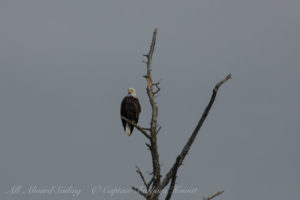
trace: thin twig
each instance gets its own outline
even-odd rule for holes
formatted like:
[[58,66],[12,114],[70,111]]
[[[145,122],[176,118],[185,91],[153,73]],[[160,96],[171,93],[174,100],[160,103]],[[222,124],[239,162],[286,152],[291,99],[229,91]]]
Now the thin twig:
[[136,166],[137,170],[136,171],[140,176],[143,182],[147,189],[148,192],[148,185],[141,171],[138,166]]
[[157,86],[159,85],[155,85],[157,89],[155,92],[152,93],[155,95],[160,91],[160,88]]
[[146,145],[149,149],[151,152],[151,145],[150,145],[147,143],[145,143]]
[[156,136],[158,134],[162,127],[160,125],[156,133]]
[[159,85],[161,81],[161,78],[158,82],[151,84],[154,85]]
[[149,189],[150,187],[153,182],[153,178],[151,178],[151,179],[147,185]]
[[142,191],[135,187],[132,187],[132,191],[133,190],[137,192],[141,195],[145,197],[147,200],[148,196],[147,193],[142,192]]
[[208,197],[207,198],[203,197],[203,200],[210,200],[220,195],[224,192],[224,190],[220,190],[222,191],[219,191],[213,194]]

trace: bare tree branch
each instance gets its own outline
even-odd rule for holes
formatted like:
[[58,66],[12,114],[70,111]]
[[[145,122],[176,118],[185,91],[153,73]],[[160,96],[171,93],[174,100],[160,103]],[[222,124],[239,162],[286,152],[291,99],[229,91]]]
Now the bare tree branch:
[[147,143],[145,143],[149,150],[151,151],[151,145]]
[[137,188],[136,187],[132,187],[132,191],[133,190],[139,193],[139,194],[143,196],[147,199],[148,198],[148,194],[143,192]]
[[165,200],[170,200],[171,196],[172,196],[173,192],[176,182],[177,175],[177,171],[179,167],[180,166],[176,166],[179,165],[180,159],[180,157],[177,157],[175,164],[176,164],[175,170],[173,172],[171,180],[171,183],[166,197]]
[[192,134],[182,150],[178,157],[179,157],[179,164],[177,164],[177,162],[174,163],[172,167],[166,175],[159,187],[159,190],[162,190],[169,182],[174,172],[182,163],[190,148],[194,141],[208,114],[213,104],[217,94],[218,90],[220,86],[231,78],[231,74],[230,74],[216,85],[213,91],[211,98],[198,123]]
[[[151,104],[152,113],[150,125],[150,128],[143,128],[123,117],[121,118],[135,127],[149,139],[150,143],[146,143],[151,153],[153,172],[149,175],[153,177],[151,179],[148,184],[140,169],[137,167],[137,172],[140,176],[143,182],[147,189],[147,193],[144,192],[137,188],[133,187],[131,188],[140,194],[148,200],[158,200],[160,194],[163,189],[170,183],[167,195],[165,199],[170,200],[176,183],[177,173],[178,170],[189,151],[191,146],[199,132],[215,100],[219,87],[231,78],[231,74],[217,84],[214,89],[210,100],[199,121],[192,134],[183,148],[181,152],[177,157],[175,162],[167,173],[161,182],[161,173],[158,150],[157,141],[157,135],[161,128],[157,122],[158,110],[157,104],[155,100],[160,92],[160,86],[159,88],[160,81],[153,83],[151,74],[152,68],[151,69],[152,59],[156,42],[157,29],[155,29],[153,33],[152,41],[149,50],[148,54],[143,55],[148,59],[142,62],[147,65],[147,74],[143,76],[147,80],[147,85],[146,89],[150,104]],[[223,193],[225,191],[221,191],[210,196],[203,200],[210,200],[215,197]]]
[[147,189],[147,192],[149,190],[148,185],[146,182],[146,181],[143,174],[142,173],[138,166],[136,166],[137,170],[136,171],[140,176],[143,182]]
[[151,85],[156,87],[156,91],[154,92],[153,93],[153,94],[157,94],[160,90],[159,83],[160,85],[160,81],[159,81],[155,83],[151,83],[153,84]]
[[154,95],[158,93],[160,91],[160,87],[159,89],[158,85],[154,85],[158,88],[157,89],[155,92],[153,92]]
[[153,176],[147,185],[148,185],[148,189],[150,187],[153,182]]
[[162,127],[160,125],[156,133],[156,136],[158,134]]
[[208,197],[207,198],[203,197],[203,200],[210,200],[220,195],[224,192],[224,190],[220,190],[222,191],[219,191],[213,194]]
[[[146,64],[147,62],[147,74],[145,77],[147,80],[147,88],[146,88],[152,110],[152,114],[150,126],[151,128],[150,134],[151,140],[151,145],[150,149],[152,158],[153,170],[153,180],[152,189],[156,189],[160,184],[160,179],[161,175],[160,172],[159,155],[157,149],[157,140],[156,136],[157,128],[157,121],[158,109],[157,105],[155,101],[155,94],[157,94],[153,92],[153,83],[151,75],[151,67],[152,57],[154,52],[156,40],[157,30],[156,28],[153,33],[153,35],[151,45],[148,54],[144,55],[147,59]],[[154,197],[152,198],[157,199],[157,198],[159,194],[156,193]]]
[[132,125],[136,128],[145,136],[149,139],[151,139],[150,135],[144,130],[147,130],[147,128],[143,128],[139,126],[135,123],[122,116],[121,117],[121,118],[131,125]]

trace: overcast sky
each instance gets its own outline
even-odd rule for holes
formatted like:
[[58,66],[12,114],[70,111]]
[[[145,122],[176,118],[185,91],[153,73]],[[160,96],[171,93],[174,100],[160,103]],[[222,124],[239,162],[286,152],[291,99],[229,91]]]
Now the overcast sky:
[[[200,199],[222,189],[226,192],[218,198],[223,200],[284,199],[300,199],[300,133],[299,129],[300,111],[300,64],[300,0],[185,0],[124,0],[120,1],[96,0],[0,0],[0,200],[29,200],[112,199],[116,200],[139,199],[143,198],[132,191],[125,194],[109,194],[110,187],[125,190],[143,184],[135,172],[136,164],[145,172],[151,172],[151,157],[145,146],[146,139],[135,129],[131,137],[125,136],[120,119],[120,104],[129,87],[135,87],[142,107],[139,124],[147,128],[151,114],[143,77],[146,71],[142,55],[147,53],[154,28],[158,28],[157,44],[153,59],[153,80],[161,80],[161,91],[158,99],[160,132],[158,146],[163,176],[170,167],[194,128],[209,100],[214,85],[230,72],[234,78],[220,88],[216,101],[189,154],[178,172],[177,186],[182,189],[197,189],[194,193],[185,194],[180,191],[173,195],[173,199]],[[27,191],[34,186],[40,189],[55,187],[51,194],[32,194]],[[63,194],[57,192],[59,187],[82,191],[77,195],[69,193]],[[22,185],[20,194],[11,194],[12,187]]]

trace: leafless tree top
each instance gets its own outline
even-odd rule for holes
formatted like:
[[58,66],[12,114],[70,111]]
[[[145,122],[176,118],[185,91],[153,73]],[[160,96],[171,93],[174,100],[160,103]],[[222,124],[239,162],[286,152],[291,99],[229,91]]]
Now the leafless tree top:
[[[165,199],[168,200],[171,198],[174,188],[176,181],[177,176],[177,172],[179,168],[182,164],[191,147],[211,108],[214,102],[219,88],[223,84],[231,78],[231,74],[227,75],[225,78],[215,85],[210,100],[201,117],[197,125],[186,143],[172,166],[164,176],[161,175],[160,162],[157,143],[157,134],[161,128],[157,124],[158,108],[156,101],[157,94],[160,92],[159,82],[153,82],[151,74],[152,69],[151,67],[152,59],[155,48],[157,32],[156,28],[153,33],[152,41],[149,50],[148,54],[143,55],[148,59],[143,63],[146,63],[147,68],[146,72],[148,73],[143,77],[147,80],[147,85],[146,89],[149,100],[152,110],[152,114],[150,124],[150,128],[143,128],[132,122],[123,117],[122,118],[134,126],[148,139],[149,143],[145,143],[149,149],[151,153],[153,171],[150,181],[146,181],[146,179],[141,170],[137,166],[137,172],[142,180],[147,190],[147,192],[142,191],[135,187],[132,187],[132,189],[140,194],[148,200],[158,200],[162,190],[170,183],[168,191]],[[202,198],[205,200],[210,200],[224,192],[224,189],[206,198]]]

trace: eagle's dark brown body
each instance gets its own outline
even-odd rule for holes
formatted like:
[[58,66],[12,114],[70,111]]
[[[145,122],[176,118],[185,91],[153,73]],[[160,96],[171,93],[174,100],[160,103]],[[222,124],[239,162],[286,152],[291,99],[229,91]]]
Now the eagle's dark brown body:
[[[121,106],[121,116],[122,116],[133,122],[137,124],[138,123],[139,115],[141,111],[140,103],[139,102],[138,98],[134,97],[129,95],[130,96],[126,96],[122,101]],[[122,118],[122,124],[126,133],[130,136],[132,132],[134,128],[135,127],[129,124],[124,120]],[[129,130],[126,131],[126,123],[130,130],[130,132],[126,132]]]

